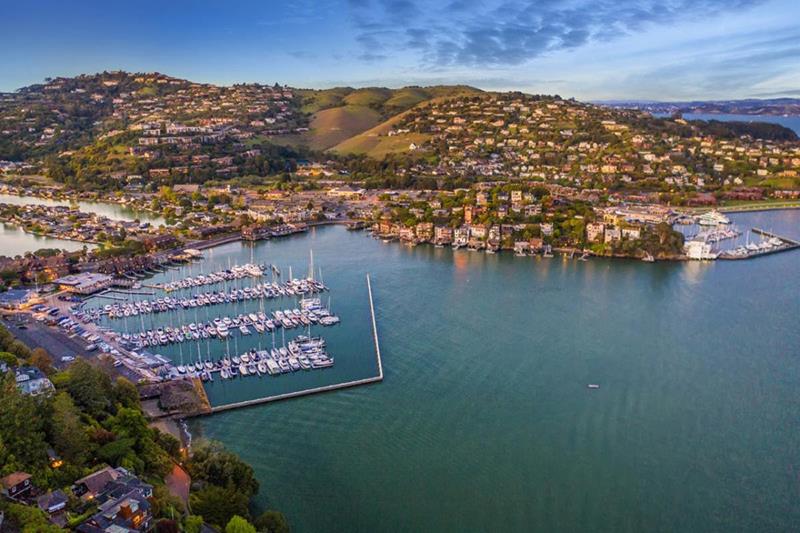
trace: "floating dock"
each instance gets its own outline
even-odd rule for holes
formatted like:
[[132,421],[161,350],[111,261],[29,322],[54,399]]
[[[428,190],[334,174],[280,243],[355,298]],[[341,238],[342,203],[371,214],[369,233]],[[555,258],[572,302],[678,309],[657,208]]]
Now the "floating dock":
[[[210,408],[211,414],[239,408],[248,407],[281,400],[300,397],[318,393],[332,391],[380,382],[383,380],[384,376],[381,357],[370,277],[367,273],[366,280],[368,293],[376,360],[378,371],[377,375],[371,377],[340,383],[260,398],[233,403]],[[196,416],[209,413],[197,413],[189,416]]]
[[774,238],[783,242],[783,245],[763,250],[753,251],[745,255],[736,255],[724,252],[719,255],[717,259],[726,260],[736,260],[749,259],[782,252],[794,250],[800,248],[800,241],[779,235],[769,231],[754,227],[750,230],[756,234],[769,238]]

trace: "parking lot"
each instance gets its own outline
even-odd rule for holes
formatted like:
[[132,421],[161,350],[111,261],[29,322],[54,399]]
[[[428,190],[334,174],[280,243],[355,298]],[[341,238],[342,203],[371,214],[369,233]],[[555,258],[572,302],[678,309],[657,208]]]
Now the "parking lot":
[[86,351],[87,342],[77,336],[71,337],[63,330],[57,327],[38,322],[27,314],[18,314],[3,318],[3,325],[17,338],[32,349],[39,347],[43,348],[52,356],[55,366],[60,367],[65,366],[69,363],[61,361],[62,357],[74,357],[78,356],[87,357],[92,357],[92,352]]

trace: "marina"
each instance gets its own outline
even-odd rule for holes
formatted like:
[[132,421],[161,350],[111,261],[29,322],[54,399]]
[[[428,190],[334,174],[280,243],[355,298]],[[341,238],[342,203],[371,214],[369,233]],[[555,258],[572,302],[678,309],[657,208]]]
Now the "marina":
[[720,253],[719,259],[748,259],[757,257],[800,248],[800,242],[784,236],[780,236],[768,231],[758,228],[754,228],[750,231],[762,237],[760,243],[750,242],[746,244]]
[[[320,387],[329,387],[361,380],[348,363],[351,355],[335,348],[352,333],[329,327],[341,324],[348,330],[361,330],[360,324],[347,322],[331,311],[331,296],[321,297],[331,289],[314,276],[313,253],[308,252],[307,277],[294,277],[291,272],[298,270],[296,259],[284,269],[289,273],[285,282],[278,267],[252,258],[272,247],[267,241],[253,245],[234,242],[201,252],[194,262],[166,268],[128,289],[107,289],[82,301],[61,303],[52,309],[45,306],[40,312],[48,321],[71,335],[78,335],[114,360],[114,366],[136,376],[135,380],[154,383],[188,379],[196,381],[203,390],[209,409],[256,398],[280,396],[319,387],[307,386],[308,382],[321,382]],[[269,376],[284,379],[249,382],[240,378]],[[241,262],[240,250],[251,255],[251,262]],[[235,396],[229,401],[219,398],[219,394]],[[328,378],[315,378],[323,369]],[[339,361],[345,361],[345,369],[338,371]],[[221,285],[215,290],[203,290],[215,284]],[[48,311],[55,313],[55,318],[49,319]],[[261,389],[268,394],[254,392]]]
[[377,374],[372,376],[295,391],[222,405],[211,408],[211,413],[216,413],[283,400],[339,390],[382,382],[384,377],[374,304],[370,274],[366,274],[366,280],[369,302],[370,316]]

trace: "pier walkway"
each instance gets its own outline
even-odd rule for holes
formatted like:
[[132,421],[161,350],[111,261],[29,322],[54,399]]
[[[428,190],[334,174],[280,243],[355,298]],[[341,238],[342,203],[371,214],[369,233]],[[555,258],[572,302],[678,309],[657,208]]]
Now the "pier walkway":
[[[368,273],[366,278],[369,300],[375,350],[378,371],[377,375],[366,378],[287,393],[233,403],[210,408],[210,414],[277,401],[287,399],[300,397],[318,393],[332,391],[380,382],[383,380],[384,376],[381,357],[370,277]],[[207,413],[197,413],[189,416],[197,416]]]

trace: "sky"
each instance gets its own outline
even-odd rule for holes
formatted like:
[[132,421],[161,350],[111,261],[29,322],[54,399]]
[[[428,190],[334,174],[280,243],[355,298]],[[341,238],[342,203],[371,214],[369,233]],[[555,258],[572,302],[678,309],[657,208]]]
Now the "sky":
[[668,100],[800,97],[800,0],[281,0],[140,0],[129,2],[87,0],[25,1],[0,0],[0,91],[9,91],[53,77],[112,70],[162,73],[199,82],[230,84],[240,82],[282,83],[305,88],[466,84],[489,90],[516,90],[589,100],[629,99]]

